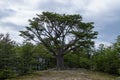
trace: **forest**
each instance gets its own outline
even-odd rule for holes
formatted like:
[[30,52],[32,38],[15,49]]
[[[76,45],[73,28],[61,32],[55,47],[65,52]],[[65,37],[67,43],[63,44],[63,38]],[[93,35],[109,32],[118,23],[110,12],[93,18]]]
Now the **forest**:
[[4,34],[0,33],[0,80],[4,80],[8,78],[16,77],[17,76],[21,76],[32,73],[38,71],[46,70],[51,69],[59,70],[76,69],[82,68],[94,71],[97,71],[116,75],[120,75],[120,35],[116,36],[115,42],[113,43],[109,46],[105,46],[104,44],[100,44],[98,48],[94,45],[95,43],[94,39],[95,40],[99,34],[99,32],[95,31],[94,30],[93,22],[83,22],[82,19],[81,15],[77,14],[70,15],[68,14],[61,14],[50,12],[42,12],[42,14],[37,14],[37,16],[32,19],[29,20],[29,25],[25,27],[26,29],[22,31],[18,31],[20,32],[20,36],[24,38],[24,41],[21,43],[17,43],[16,41],[12,40],[9,33]]

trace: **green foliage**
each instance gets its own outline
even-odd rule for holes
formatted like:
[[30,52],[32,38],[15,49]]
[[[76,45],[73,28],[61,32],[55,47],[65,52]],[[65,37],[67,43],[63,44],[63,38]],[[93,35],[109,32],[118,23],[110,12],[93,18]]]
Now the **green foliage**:
[[70,53],[66,55],[65,56],[65,65],[70,68],[83,68],[90,69],[92,64],[91,60],[87,57],[82,55],[79,55]]
[[57,67],[59,69],[63,69],[64,67],[64,61],[63,59],[64,55],[72,51],[81,47],[84,48],[88,48],[93,47],[94,43],[93,39],[95,39],[97,34],[99,34],[95,31],[93,31],[93,29],[94,27],[92,22],[90,22],[86,23],[82,22],[82,18],[79,14],[69,15],[64,14],[60,14],[49,12],[43,12],[42,14],[38,15],[31,20],[29,20],[29,26],[27,26],[25,31],[20,31],[21,34],[19,34],[23,37],[28,40],[33,40],[33,41],[42,43],[46,48],[52,56],[56,57]]
[[9,34],[3,35],[5,34],[0,34],[0,79],[4,79],[14,76],[12,75],[14,72],[14,65],[15,61],[14,63],[15,56],[14,47],[14,42],[10,40],[12,39],[9,38]]
[[[53,65],[53,62],[51,60],[52,60],[52,58],[53,58],[51,54],[49,54],[48,50],[42,44],[39,43],[39,44],[35,45],[35,52],[34,52],[34,56],[36,58],[36,64],[38,68],[37,68],[37,70],[43,70],[48,68],[51,68],[51,67],[53,68],[52,65]],[[41,60],[40,62],[39,60]],[[50,62],[51,61],[51,62]]]
[[91,68],[92,63],[90,59],[82,57],[79,59],[79,62],[80,68],[92,69]]
[[15,73],[10,69],[2,70],[4,69],[0,70],[0,80],[3,80],[7,78],[11,78],[14,77]]
[[24,43],[19,47],[19,45],[16,50],[17,54],[18,52],[17,57],[18,55],[17,60],[17,66],[18,64],[17,69],[17,70],[20,75],[31,73],[33,70],[33,65],[35,62],[34,55],[33,57],[34,53],[34,45],[32,43],[26,42]]
[[120,54],[117,52],[115,48],[109,47],[108,48],[104,48],[97,51],[95,55],[93,56],[94,66],[95,69],[101,71],[114,74],[119,74],[120,65],[120,61],[119,57],[120,59]]
[[71,53],[67,54],[64,56],[65,60],[65,66],[69,68],[78,68],[79,64],[78,60],[79,62],[79,58],[76,54],[72,54]]
[[52,57],[52,55],[48,53],[50,52],[41,44],[37,44],[35,47],[35,51],[34,52],[35,56],[41,56],[39,57],[47,59]]
[[17,46],[15,50],[17,54],[16,63],[16,70],[19,75],[22,75],[30,73],[37,70],[43,70],[49,68],[50,66],[49,64],[53,63],[48,61],[51,59],[51,55],[47,53],[49,52],[47,50],[43,45],[39,44],[33,45],[33,44],[29,42],[25,42],[19,46]]

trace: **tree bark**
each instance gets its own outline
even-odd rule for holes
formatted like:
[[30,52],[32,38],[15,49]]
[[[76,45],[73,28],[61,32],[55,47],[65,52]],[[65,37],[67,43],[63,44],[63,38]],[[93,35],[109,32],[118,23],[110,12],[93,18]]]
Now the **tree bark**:
[[64,70],[64,60],[63,55],[57,55],[56,58],[57,66],[57,70]]

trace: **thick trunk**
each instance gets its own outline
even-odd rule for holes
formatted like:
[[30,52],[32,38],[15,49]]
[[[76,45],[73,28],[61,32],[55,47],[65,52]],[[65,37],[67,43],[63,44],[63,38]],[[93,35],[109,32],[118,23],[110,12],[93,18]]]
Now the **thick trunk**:
[[56,58],[57,66],[57,70],[63,70],[64,68],[64,59],[62,55],[57,55]]

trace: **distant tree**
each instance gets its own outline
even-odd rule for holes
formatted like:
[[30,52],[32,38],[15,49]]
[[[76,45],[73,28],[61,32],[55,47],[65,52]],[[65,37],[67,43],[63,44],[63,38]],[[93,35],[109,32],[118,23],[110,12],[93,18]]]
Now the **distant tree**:
[[117,49],[119,52],[120,54],[120,34],[117,38],[115,43],[113,43],[113,48]]
[[[41,44],[37,44],[36,46],[35,44],[35,50],[34,57],[35,57],[37,62],[36,65],[36,70],[41,70],[49,68],[53,66],[52,64],[55,62],[51,61],[53,58],[54,57],[50,54],[49,53],[47,49]],[[55,65],[55,64],[54,63],[54,65]]]
[[14,66],[15,68],[14,64],[15,62],[14,63],[15,58],[15,54],[14,47],[15,46],[14,41],[11,40],[9,36],[9,34],[3,35],[5,34],[0,34],[0,80],[4,80],[5,79],[13,76],[14,72]]
[[24,42],[24,43],[16,48],[17,58],[17,67],[16,68],[18,69],[16,69],[19,75],[22,75],[27,74],[33,72],[34,62],[35,64],[34,51],[34,47],[35,47],[32,43],[28,42]]
[[94,69],[96,70],[105,72],[113,74],[120,74],[120,70],[119,72],[120,66],[120,53],[119,55],[120,51],[117,50],[117,47],[114,47],[114,45],[112,45],[108,47],[105,48],[103,44],[100,44],[99,49],[95,52],[97,53],[93,55]]
[[80,48],[90,47],[93,46],[94,42],[92,39],[95,39],[97,34],[97,32],[93,31],[93,29],[94,27],[92,22],[87,23],[83,22],[82,21],[82,17],[79,15],[72,15],[60,14],[49,12],[43,12],[42,14],[38,15],[31,20],[28,21],[30,22],[29,26],[26,27],[26,31],[20,31],[22,36],[28,40],[33,40],[33,41],[42,43],[48,50],[56,59],[57,65],[57,69],[62,70],[60,69],[64,69],[64,61],[63,56],[68,53],[75,50],[75,49]]

